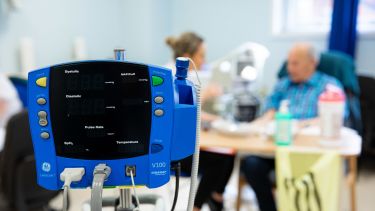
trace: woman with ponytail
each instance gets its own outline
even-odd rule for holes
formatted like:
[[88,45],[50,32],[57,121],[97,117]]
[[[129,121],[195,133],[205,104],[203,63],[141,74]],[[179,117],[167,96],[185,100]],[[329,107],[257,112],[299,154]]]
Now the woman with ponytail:
[[[194,211],[199,211],[204,203],[208,204],[211,211],[220,211],[224,209],[223,202],[223,194],[232,172],[234,164],[234,152],[220,153],[214,151],[216,150],[206,149],[200,151],[199,170],[201,177],[194,204]],[[168,37],[166,40],[167,45],[170,47],[173,53],[173,61],[178,57],[189,57],[195,64],[200,74],[205,61],[206,47],[203,38],[192,32],[186,32],[177,37]],[[202,104],[207,99],[221,95],[221,89],[216,86],[208,86],[202,90]],[[182,171],[186,174],[190,174],[192,165],[192,158],[191,156],[180,161]],[[209,122],[219,118],[218,116],[204,112],[202,112],[202,121]],[[166,65],[166,67],[172,69],[173,73],[175,73],[175,63],[171,62]],[[189,65],[190,71],[192,73],[193,65]],[[195,79],[195,75],[188,79]]]

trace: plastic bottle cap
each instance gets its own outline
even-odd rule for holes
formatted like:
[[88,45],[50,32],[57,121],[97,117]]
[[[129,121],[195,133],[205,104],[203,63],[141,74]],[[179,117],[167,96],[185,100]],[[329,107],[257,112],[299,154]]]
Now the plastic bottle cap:
[[338,102],[345,101],[345,95],[341,89],[340,88],[329,84],[330,85],[327,85],[326,89],[319,97],[319,101],[330,102]]
[[289,100],[282,100],[280,105],[279,112],[284,114],[289,113]]
[[187,68],[189,67],[189,59],[185,57],[178,57],[176,60],[176,67]]

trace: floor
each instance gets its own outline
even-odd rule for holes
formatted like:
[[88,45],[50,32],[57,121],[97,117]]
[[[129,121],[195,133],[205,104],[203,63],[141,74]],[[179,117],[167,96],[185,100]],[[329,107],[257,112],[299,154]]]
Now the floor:
[[[370,211],[374,210],[373,205],[374,207],[375,181],[375,158],[364,162],[360,166],[360,172],[357,185],[357,203],[359,211]],[[150,190],[146,188],[137,188],[137,194],[140,195],[153,193],[161,196],[164,198],[165,206],[169,211],[174,191],[174,177],[168,184],[160,188]],[[88,204],[84,204],[90,199],[90,190],[86,190],[73,190],[70,192],[71,200],[71,206],[70,210],[75,211],[90,211]],[[225,204],[226,210],[230,211],[234,210],[235,201],[237,194],[236,183],[237,185],[237,174],[234,173],[225,192]],[[189,188],[189,180],[185,178],[181,180],[178,203],[177,204],[176,211],[186,211]],[[243,201],[241,211],[257,211],[256,199],[251,189],[248,187],[243,190]],[[342,211],[349,211],[349,199],[348,190],[343,183],[342,194],[340,201]],[[103,197],[111,197],[120,195],[118,189],[107,189],[103,191]],[[61,207],[63,197],[59,196],[51,203],[55,207]],[[153,206],[149,205],[140,206],[140,210],[145,211],[155,210]],[[203,207],[202,211],[209,211],[208,207]],[[102,209],[105,210],[115,210],[112,208]]]

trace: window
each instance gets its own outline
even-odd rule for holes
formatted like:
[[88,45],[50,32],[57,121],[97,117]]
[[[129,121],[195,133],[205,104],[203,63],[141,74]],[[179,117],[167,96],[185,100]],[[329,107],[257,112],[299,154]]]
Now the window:
[[[275,34],[322,34],[327,33],[330,29],[332,10],[333,12],[333,4],[334,0],[274,0],[274,16],[273,29]],[[360,33],[375,33],[375,0],[360,0],[358,11],[358,29]]]
[[358,30],[361,32],[366,32],[364,33],[371,32],[375,33],[375,0],[360,0],[358,22]]

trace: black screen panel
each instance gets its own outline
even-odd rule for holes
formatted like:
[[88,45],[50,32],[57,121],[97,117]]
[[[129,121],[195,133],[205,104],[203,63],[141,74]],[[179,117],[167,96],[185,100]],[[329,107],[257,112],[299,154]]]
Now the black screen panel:
[[56,148],[56,154],[61,157],[85,159],[116,159],[134,157],[148,154],[151,125],[151,95],[149,75],[147,66],[120,62],[84,62],[52,67],[50,74],[50,106],[53,135]]

